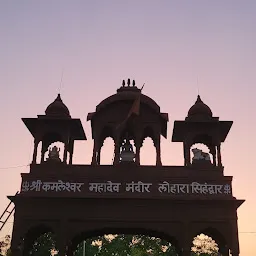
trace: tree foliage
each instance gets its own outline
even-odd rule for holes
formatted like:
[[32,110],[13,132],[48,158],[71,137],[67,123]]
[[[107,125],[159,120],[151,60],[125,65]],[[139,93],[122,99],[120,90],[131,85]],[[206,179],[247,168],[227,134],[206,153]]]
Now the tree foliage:
[[210,255],[213,256],[217,256],[218,254],[218,248],[219,250],[217,243],[210,237],[203,234],[201,234],[196,237],[195,238],[193,242],[192,253],[193,251],[194,255],[206,256]]
[[[128,256],[146,256],[150,255],[155,256],[177,256],[177,254],[174,246],[172,246],[169,242],[159,239],[161,238],[150,237],[143,235],[125,235],[121,234],[119,235],[105,235],[100,237],[96,237],[92,239],[87,239],[85,243],[85,255],[96,256]],[[80,243],[77,248],[74,255],[77,256],[83,256],[84,243]]]
[[10,235],[6,235],[2,241],[0,241],[0,255],[3,256],[9,256],[10,254],[10,248],[9,250],[10,246],[11,239]]
[[[141,235],[126,235],[120,234],[118,235],[107,235],[90,238],[78,245],[74,253],[74,256],[83,256],[83,252],[85,249],[85,255],[88,256],[178,256],[176,249],[170,242],[158,238]],[[51,233],[44,233],[34,241],[29,253],[29,256],[41,256],[58,255],[56,249],[56,241],[55,236]],[[215,241],[209,237],[202,234],[194,238],[192,249],[191,256],[218,256],[218,247]],[[0,256],[11,256],[10,249],[10,237],[8,234],[0,243]]]
[[35,240],[29,253],[29,256],[47,256],[51,255],[52,250],[56,248],[56,240],[54,235],[50,232],[46,233],[45,233],[40,236]]

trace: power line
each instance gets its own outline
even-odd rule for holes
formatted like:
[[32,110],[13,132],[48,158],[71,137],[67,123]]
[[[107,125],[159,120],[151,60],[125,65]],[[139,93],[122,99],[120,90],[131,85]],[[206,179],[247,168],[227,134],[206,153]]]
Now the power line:
[[12,169],[17,168],[26,167],[30,165],[28,164],[24,165],[14,166],[4,167],[0,167],[0,169]]
[[256,231],[250,231],[252,232],[248,231],[250,232],[239,232],[237,233],[250,234],[256,234]]

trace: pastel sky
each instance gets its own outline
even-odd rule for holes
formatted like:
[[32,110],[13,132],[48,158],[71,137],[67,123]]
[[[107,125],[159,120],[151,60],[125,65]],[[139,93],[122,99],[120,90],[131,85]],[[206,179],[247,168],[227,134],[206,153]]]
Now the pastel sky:
[[[162,139],[162,160],[164,165],[183,165],[182,145],[170,142],[174,120],[184,119],[190,106],[195,102],[198,90],[204,102],[210,106],[215,116],[219,116],[221,120],[233,120],[234,124],[222,148],[225,175],[233,175],[233,190],[235,197],[247,200],[238,210],[241,256],[256,256],[256,233],[246,233],[256,231],[256,173],[255,169],[256,121],[255,113],[256,77],[255,69],[256,65],[256,1],[218,0],[211,1],[201,0],[174,1],[168,0],[153,1],[149,0],[90,0],[57,0],[53,1],[45,0],[38,1],[30,0],[1,0],[0,5],[0,116],[1,120],[0,133],[1,138],[0,159],[0,212],[8,205],[7,195],[13,195],[20,187],[20,172],[29,172],[28,167],[6,168],[27,165],[32,161],[33,139],[21,121],[21,117],[35,117],[39,114],[44,114],[45,109],[56,97],[60,90],[63,100],[70,110],[72,116],[81,119],[89,141],[75,144],[74,163],[89,164],[92,154],[92,145],[90,123],[86,122],[87,113],[92,112],[100,101],[114,93],[121,85],[122,79],[135,79],[138,87],[145,83],[144,93],[154,99],[161,107],[162,112],[169,112],[168,140]],[[142,151],[142,163],[153,164],[154,150],[151,141],[147,140]],[[110,163],[113,154],[111,141],[105,143],[103,154],[103,163]],[[1,238],[11,230],[12,218],[0,235]],[[61,89],[59,89],[62,71],[63,76]]]

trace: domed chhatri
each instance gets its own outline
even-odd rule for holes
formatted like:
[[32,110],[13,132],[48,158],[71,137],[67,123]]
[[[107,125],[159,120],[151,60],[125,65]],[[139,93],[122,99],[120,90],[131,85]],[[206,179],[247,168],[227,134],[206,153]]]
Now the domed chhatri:
[[59,117],[66,118],[71,118],[69,110],[65,104],[63,102],[60,96],[60,94],[58,94],[57,98],[46,108],[45,112],[46,116]]
[[189,109],[188,114],[186,119],[190,120],[195,119],[212,119],[213,116],[212,113],[211,109],[202,101],[199,95],[198,95],[197,99],[194,105]]

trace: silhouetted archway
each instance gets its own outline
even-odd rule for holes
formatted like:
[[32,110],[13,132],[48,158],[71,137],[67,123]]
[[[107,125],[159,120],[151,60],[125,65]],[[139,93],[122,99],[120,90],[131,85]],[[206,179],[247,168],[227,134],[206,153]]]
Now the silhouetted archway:
[[193,251],[198,253],[199,252],[207,254],[205,255],[220,256],[229,256],[229,248],[226,240],[223,234],[218,230],[215,228],[210,227],[203,229],[198,232],[198,233],[194,238],[191,246],[192,250]]
[[[181,251],[177,239],[174,238],[165,234],[150,230],[136,229],[111,229],[106,229],[98,230],[87,232],[83,232],[75,236],[71,241],[71,243],[68,249],[68,256],[79,256],[82,251],[85,251],[85,255],[98,255],[97,253],[104,251],[107,255],[120,255],[118,254],[111,254],[114,253],[121,252],[125,255],[137,255],[136,253],[142,252],[147,253],[152,253],[152,255],[158,255],[179,256]],[[148,255],[146,254],[138,254],[141,255]]]
[[56,238],[55,234],[51,228],[44,225],[40,225],[32,228],[27,232],[24,238],[24,243],[23,256],[43,256],[47,254],[48,252],[50,256],[51,250],[57,250],[57,247]]

